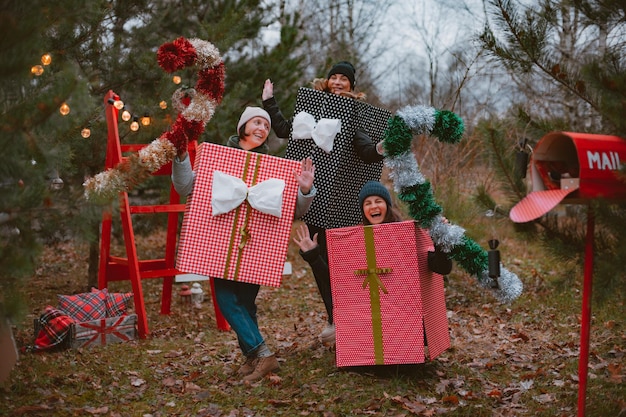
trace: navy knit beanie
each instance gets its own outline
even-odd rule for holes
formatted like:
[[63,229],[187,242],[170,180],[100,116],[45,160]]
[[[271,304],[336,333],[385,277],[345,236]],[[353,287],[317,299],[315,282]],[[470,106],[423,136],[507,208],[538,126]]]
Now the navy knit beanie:
[[328,80],[332,75],[336,74],[340,74],[345,75],[349,79],[350,83],[352,89],[354,89],[355,83],[355,68],[350,62],[346,61],[340,61],[333,66],[330,70],[327,76]]
[[388,208],[392,207],[391,195],[385,186],[381,183],[377,181],[369,181],[364,184],[359,193],[359,206],[362,210],[364,200],[370,196],[378,196],[382,198],[386,201]]

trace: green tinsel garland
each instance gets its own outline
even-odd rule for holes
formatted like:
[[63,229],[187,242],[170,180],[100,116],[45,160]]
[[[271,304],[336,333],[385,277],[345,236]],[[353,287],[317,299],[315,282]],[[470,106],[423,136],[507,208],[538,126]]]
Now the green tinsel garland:
[[488,254],[478,243],[464,235],[463,237],[463,244],[455,247],[452,249],[450,257],[461,265],[468,273],[480,277],[480,275],[484,270],[488,269]]
[[434,217],[442,212],[444,210],[435,201],[430,182],[427,181],[421,184],[416,184],[410,187],[402,189],[398,196],[399,199],[407,204],[411,217],[418,221],[421,227],[426,228],[430,227],[431,222]]
[[385,133],[385,138],[383,142],[383,146],[386,156],[391,157],[395,157],[405,153],[410,149],[413,136],[410,129],[401,117],[394,115],[388,121],[388,127]]
[[453,112],[445,110],[438,110],[435,115],[435,123],[431,134],[437,137],[440,141],[453,144],[457,143],[461,140],[464,129],[464,125],[461,118]]
[[[428,228],[438,214],[442,213],[442,208],[435,201],[430,181],[402,188],[398,195],[399,199],[407,204],[409,213],[413,219],[417,221],[421,227]],[[463,243],[452,248],[449,256],[460,265],[467,272],[480,278],[482,272],[488,269],[488,254],[478,243],[463,235]],[[396,115],[389,120],[383,143],[385,155],[390,158],[397,157],[411,151],[411,144],[413,137],[411,130],[402,118]],[[454,143],[459,141],[464,128],[462,120],[455,113],[448,111],[438,111],[435,116],[435,124],[432,132],[441,142]]]

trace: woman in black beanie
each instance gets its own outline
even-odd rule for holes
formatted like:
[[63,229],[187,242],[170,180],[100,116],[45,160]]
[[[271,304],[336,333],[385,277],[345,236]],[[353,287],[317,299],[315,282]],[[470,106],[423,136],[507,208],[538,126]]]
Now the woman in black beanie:
[[[363,219],[363,225],[374,225],[402,221],[402,217],[399,211],[393,206],[390,193],[383,184],[377,181],[369,181],[364,184],[359,193],[359,205]],[[330,275],[327,257],[324,258],[318,243],[318,233],[311,237],[309,229],[306,224],[302,224],[296,231],[294,241],[300,248],[300,254],[311,266],[314,274],[326,274],[330,283]],[[448,275],[452,268],[452,262],[445,253],[435,246],[435,251],[428,253],[428,266],[432,271],[441,275]],[[334,327],[332,335],[322,340],[325,343],[334,343]],[[332,313],[332,299],[331,301],[331,315]]]
[[[355,91],[356,79],[355,67],[349,61],[340,61],[331,67],[326,78],[317,78],[312,83],[312,89],[351,98],[355,100],[365,101],[366,95],[362,92]],[[292,129],[292,119],[287,119],[282,113],[274,96],[272,83],[269,79],[265,81],[262,95],[263,107],[270,115],[273,129],[277,136],[281,138],[288,138]],[[383,160],[382,142],[376,144],[363,129],[357,128],[352,139],[352,146],[357,157],[365,164],[373,164]],[[312,265],[311,267],[328,315],[328,324],[320,335],[323,342],[334,340],[334,328],[332,318],[332,299],[328,269],[324,270]],[[319,249],[326,265],[328,259],[324,228],[312,224],[308,224],[311,236],[317,235]]]
[[[315,78],[312,83],[313,89],[327,92],[358,100],[365,101],[366,96],[365,93],[355,91],[356,79],[356,72],[354,67],[349,61],[341,61],[332,66],[325,78]],[[272,128],[278,137],[283,138],[288,138],[292,129],[292,120],[285,118],[279,107],[274,95],[273,88],[273,84],[268,78],[265,82],[262,95],[263,107],[269,114],[271,118]],[[363,129],[357,129],[353,141],[354,150],[360,159],[367,164],[382,161],[384,157],[381,142],[377,146]]]

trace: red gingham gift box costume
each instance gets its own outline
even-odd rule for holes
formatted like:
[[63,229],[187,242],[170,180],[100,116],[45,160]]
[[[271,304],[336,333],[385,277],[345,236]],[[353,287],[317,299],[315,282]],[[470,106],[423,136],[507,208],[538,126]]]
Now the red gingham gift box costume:
[[450,346],[443,282],[443,277],[428,270],[427,252],[434,249],[430,237],[412,221],[405,221],[371,226],[359,226],[327,230],[329,262],[334,309],[334,321],[336,328],[336,362],[338,367],[369,365],[419,363],[425,362],[424,327],[431,360]]
[[[198,157],[195,184],[182,225],[177,267],[181,271],[219,278],[276,287],[280,286],[288,247],[298,191],[298,185],[293,174],[300,169],[300,162],[204,142],[200,148]],[[239,178],[249,188],[269,180],[283,180],[281,218],[256,210],[246,200],[229,212],[213,216],[212,199],[212,186],[214,178],[224,175]]]

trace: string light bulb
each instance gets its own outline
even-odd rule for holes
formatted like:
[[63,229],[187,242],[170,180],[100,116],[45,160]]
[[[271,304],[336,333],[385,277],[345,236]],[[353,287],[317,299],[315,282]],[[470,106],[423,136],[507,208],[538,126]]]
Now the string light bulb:
[[44,69],[42,65],[35,65],[31,67],[31,73],[37,76],[40,76],[44,71]]
[[149,126],[151,123],[151,119],[148,113],[145,113],[143,117],[141,119],[141,124],[144,126]]
[[42,64],[46,66],[51,64],[52,60],[51,54],[47,53],[43,55],[42,54],[41,60]]
[[172,80],[174,84],[180,84],[182,81],[181,77],[177,75],[173,76]]
[[68,104],[64,102],[60,107],[59,110],[60,114],[64,116],[68,115],[70,112],[70,108]]
[[114,101],[113,106],[118,110],[120,110],[124,108],[124,102],[121,100],[118,99]]
[[131,113],[126,109],[124,109],[121,116],[122,120],[127,122],[128,121],[131,119]]
[[91,134],[91,131],[89,127],[86,127],[81,130],[81,136],[86,139],[87,138],[89,138]]
[[136,131],[140,128],[139,127],[138,117],[134,116],[136,117],[133,117],[133,120],[130,125],[130,130],[132,131]]
[[167,102],[164,100],[163,100],[159,103],[159,107],[162,109],[167,109]]

